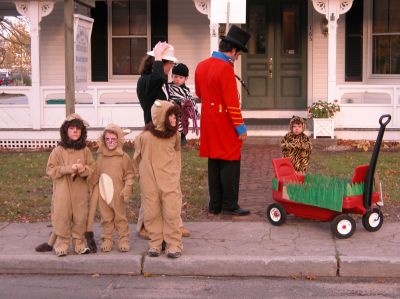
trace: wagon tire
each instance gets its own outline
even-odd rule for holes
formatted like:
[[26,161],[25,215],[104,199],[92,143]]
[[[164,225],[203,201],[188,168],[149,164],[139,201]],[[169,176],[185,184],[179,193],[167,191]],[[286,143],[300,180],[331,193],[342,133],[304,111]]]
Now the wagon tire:
[[339,239],[345,239],[349,238],[354,234],[356,227],[356,223],[354,219],[349,215],[345,214],[341,214],[341,215],[336,216],[331,223],[331,230],[334,236],[338,238]]
[[370,232],[375,232],[379,230],[382,226],[384,218],[382,211],[378,208],[376,207],[371,210],[366,212],[366,213],[362,218],[362,223],[365,229]]
[[279,226],[283,224],[286,220],[286,212],[284,208],[281,204],[275,203],[271,204],[270,204],[267,209],[267,218],[271,224],[275,226]]

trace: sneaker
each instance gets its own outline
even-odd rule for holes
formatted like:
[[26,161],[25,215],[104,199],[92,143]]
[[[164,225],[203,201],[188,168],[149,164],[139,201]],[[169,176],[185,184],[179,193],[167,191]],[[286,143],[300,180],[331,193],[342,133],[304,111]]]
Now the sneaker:
[[174,258],[172,259],[178,258],[183,254],[180,252],[168,252],[167,255],[168,258]]

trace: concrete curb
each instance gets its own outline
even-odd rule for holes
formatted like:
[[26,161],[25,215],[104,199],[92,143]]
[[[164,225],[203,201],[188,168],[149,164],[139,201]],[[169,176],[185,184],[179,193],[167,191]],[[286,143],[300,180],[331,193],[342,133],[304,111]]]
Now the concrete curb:
[[147,274],[166,275],[201,276],[255,276],[286,277],[309,276],[313,275],[318,276],[336,276],[337,268],[337,263],[335,257],[286,257],[284,256],[271,258],[259,256],[254,257],[232,256],[183,256],[176,261],[172,261],[167,258],[146,258],[144,264],[143,273]]
[[38,254],[34,254],[30,255],[0,255],[0,273],[3,274],[96,274],[117,274],[140,275],[142,267],[142,256],[130,255],[128,259],[126,256],[120,256],[114,255],[109,258],[99,255],[91,255],[89,259],[87,256],[75,256],[59,257],[47,254],[42,255]]
[[339,263],[339,272],[340,276],[345,277],[387,277],[396,278],[400,277],[400,258],[388,257],[378,257],[362,256],[356,257],[341,257]]

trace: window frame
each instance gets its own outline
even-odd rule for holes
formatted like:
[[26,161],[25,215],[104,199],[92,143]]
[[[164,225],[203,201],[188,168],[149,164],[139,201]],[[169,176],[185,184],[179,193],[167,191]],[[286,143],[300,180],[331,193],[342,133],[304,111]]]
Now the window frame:
[[365,0],[364,5],[365,3],[364,16],[364,20],[369,20],[366,27],[367,27],[365,31],[367,31],[365,35],[367,40],[367,46],[366,44],[367,49],[366,53],[367,65],[366,71],[367,71],[366,77],[370,80],[386,80],[388,84],[398,83],[398,81],[400,78],[400,74],[373,74],[373,35],[382,35],[381,33],[373,34],[373,0]]
[[[107,28],[108,42],[108,81],[119,81],[137,79],[141,76],[139,75],[113,75],[113,57],[112,44],[113,40],[112,27],[112,2],[115,0],[107,0],[107,10],[108,18],[107,16],[108,22]],[[134,35],[134,37],[143,38],[145,37],[147,40],[147,51],[151,46],[151,5],[150,0],[146,0],[146,6],[147,14],[146,23],[147,21],[146,35]],[[130,35],[126,37],[131,37]],[[143,52],[143,57],[145,54]]]

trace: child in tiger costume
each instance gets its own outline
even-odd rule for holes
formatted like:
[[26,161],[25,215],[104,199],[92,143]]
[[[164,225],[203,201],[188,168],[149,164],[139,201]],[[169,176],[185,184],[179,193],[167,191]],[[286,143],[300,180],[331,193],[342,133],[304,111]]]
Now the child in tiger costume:
[[293,116],[290,121],[290,131],[282,138],[281,143],[281,150],[284,157],[289,157],[297,173],[301,174],[305,173],[311,155],[312,145],[309,137],[305,135],[305,120],[302,118],[297,116]]

